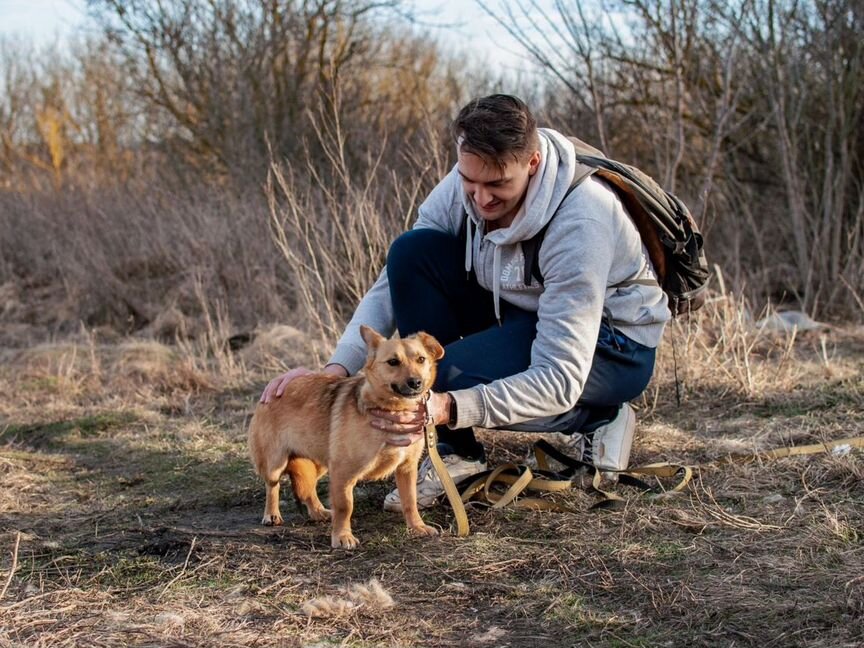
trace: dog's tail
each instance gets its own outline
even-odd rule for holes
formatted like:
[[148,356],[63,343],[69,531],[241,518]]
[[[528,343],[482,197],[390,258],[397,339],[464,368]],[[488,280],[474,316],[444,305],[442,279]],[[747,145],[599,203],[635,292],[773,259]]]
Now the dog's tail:
[[[303,503],[298,495],[295,486],[293,478],[291,481],[291,490],[293,497],[294,502],[297,509],[301,516],[308,519],[307,509]],[[288,460],[289,464],[296,455],[290,453]]]

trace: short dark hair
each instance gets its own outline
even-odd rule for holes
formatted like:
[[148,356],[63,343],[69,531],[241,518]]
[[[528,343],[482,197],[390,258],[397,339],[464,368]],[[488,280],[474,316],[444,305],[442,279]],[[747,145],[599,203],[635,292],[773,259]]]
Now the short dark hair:
[[452,123],[451,130],[460,150],[472,153],[499,167],[503,167],[508,161],[508,156],[520,162],[539,149],[536,120],[527,105],[517,97],[504,94],[495,94],[488,96],[474,99],[462,108]]

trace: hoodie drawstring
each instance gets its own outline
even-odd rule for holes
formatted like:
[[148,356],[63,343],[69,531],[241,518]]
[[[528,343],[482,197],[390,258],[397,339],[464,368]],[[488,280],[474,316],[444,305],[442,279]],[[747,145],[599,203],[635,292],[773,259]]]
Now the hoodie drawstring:
[[473,245],[473,241],[476,229],[473,224],[470,217],[467,212],[465,213],[466,221],[465,225],[466,229],[465,268],[466,274],[470,273],[472,267]]
[[[495,245],[493,253],[493,272],[492,279],[493,289],[494,311],[497,322],[501,326],[500,297],[500,278],[501,250],[499,246]],[[466,225],[465,266],[466,274],[471,273],[473,258],[474,241],[478,233],[479,228],[475,227],[466,211]]]
[[500,327],[501,326],[500,299],[500,277],[501,251],[500,247],[496,245],[493,252],[493,275],[492,279],[493,287],[494,313]]

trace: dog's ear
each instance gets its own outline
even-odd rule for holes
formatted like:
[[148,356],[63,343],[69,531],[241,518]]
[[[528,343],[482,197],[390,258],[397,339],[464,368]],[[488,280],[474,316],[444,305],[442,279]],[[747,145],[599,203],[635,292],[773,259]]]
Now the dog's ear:
[[375,350],[384,339],[385,338],[373,329],[365,325],[361,325],[360,332],[362,338],[366,344],[369,351],[371,352]]
[[423,345],[436,361],[441,359],[445,353],[444,349],[438,341],[431,335],[425,332],[418,332],[416,335]]
[[393,340],[400,340],[401,338],[399,330],[398,331],[398,327],[393,333],[390,339]]

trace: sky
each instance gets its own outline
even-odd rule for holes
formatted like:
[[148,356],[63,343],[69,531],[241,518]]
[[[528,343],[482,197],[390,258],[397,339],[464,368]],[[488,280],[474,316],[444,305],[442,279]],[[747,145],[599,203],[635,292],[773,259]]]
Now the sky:
[[[500,25],[471,0],[413,0],[412,4],[417,12],[421,29],[428,27],[430,31],[442,44],[464,50],[468,44],[478,53],[480,58],[507,71],[515,72],[528,67],[518,45]],[[46,45],[63,38],[85,21],[85,0],[0,0],[0,35],[19,34],[40,44]],[[501,0],[489,0],[488,4],[494,6]]]
[[28,38],[32,38],[39,43],[47,44],[69,33],[71,28],[80,24],[84,18],[84,2],[76,0],[0,0],[0,34],[6,35],[19,34]]

